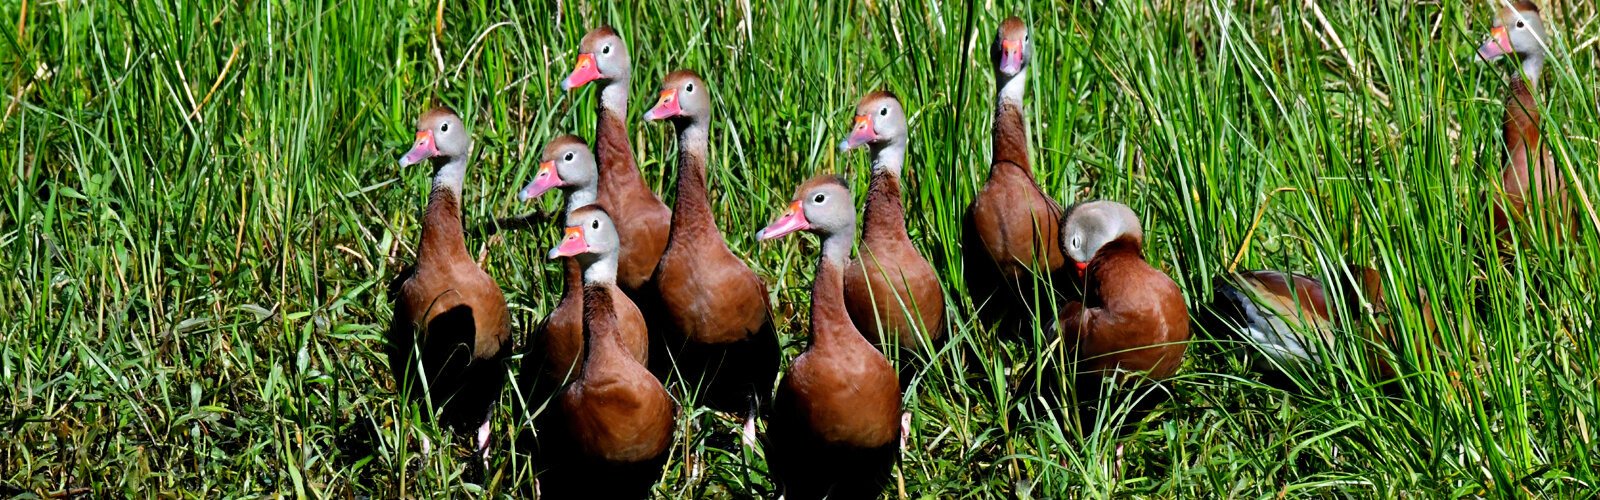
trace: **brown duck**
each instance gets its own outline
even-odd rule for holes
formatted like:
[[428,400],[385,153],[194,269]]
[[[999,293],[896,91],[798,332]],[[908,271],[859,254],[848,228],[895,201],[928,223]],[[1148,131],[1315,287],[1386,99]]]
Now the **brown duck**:
[[541,433],[538,463],[542,468],[539,481],[542,496],[549,498],[645,498],[661,476],[673,438],[677,408],[662,385],[630,351],[629,340],[619,328],[619,304],[627,298],[617,292],[619,237],[613,226],[613,219],[597,205],[576,209],[568,218],[567,236],[549,257],[578,257],[584,269],[583,332],[585,339],[581,365],[575,379],[559,394],[550,431]]
[[849,190],[838,177],[820,176],[803,184],[783,216],[757,234],[762,241],[804,230],[816,233],[824,240],[812,292],[810,344],[795,361],[778,387],[769,421],[767,456],[775,481],[786,499],[835,498],[841,499],[878,498],[887,482],[898,458],[897,439],[901,430],[899,389],[895,373],[885,357],[859,333],[845,310],[844,269],[848,265],[855,228],[854,206]]
[[867,94],[857,105],[852,133],[840,144],[843,151],[867,145],[872,152],[872,175],[864,208],[863,222],[864,228],[859,257],[845,270],[845,304],[856,327],[879,346],[898,346],[909,349],[929,346],[943,338],[944,299],[941,284],[933,268],[912,244],[906,229],[905,212],[901,198],[901,179],[908,141],[907,114],[896,96],[886,90]]
[[652,274],[665,248],[672,216],[671,212],[646,185],[638,169],[628,136],[627,119],[631,70],[627,47],[615,30],[609,27],[601,27],[590,32],[581,39],[575,70],[561,83],[563,90],[571,90],[595,81],[600,85],[595,152],[599,165],[600,181],[596,201],[615,214],[620,225],[617,229],[625,245],[620,252],[618,285],[631,294],[638,292]]
[[1003,332],[1016,333],[1031,323],[1030,318],[1042,316],[1051,288],[1036,286],[1042,282],[1055,282],[1065,262],[1057,243],[1061,206],[1041,190],[1033,177],[1027,151],[1028,137],[1024,116],[1023,96],[1026,85],[1026,70],[1032,51],[1027,28],[1020,19],[1013,17],[1003,21],[991,48],[997,86],[992,143],[992,161],[989,176],[966,213],[962,246],[966,280],[982,319],[989,324],[1001,323]]
[[745,432],[747,439],[753,438],[755,412],[768,398],[778,371],[781,356],[767,301],[767,287],[752,270],[729,249],[713,217],[706,179],[711,102],[706,82],[690,71],[678,71],[665,76],[657,105],[645,114],[646,120],[670,120],[677,128],[679,156],[678,179],[669,242],[652,278],[653,294],[661,303],[651,309],[660,315],[658,338],[669,354],[657,354],[657,372],[663,375],[674,369],[710,407],[724,411],[749,412]]
[[[581,268],[576,258],[567,258],[563,260],[566,282],[562,297],[545,321],[529,339],[529,351],[524,357],[519,384],[529,396],[526,401],[536,408],[574,377],[581,366],[584,343],[582,331],[583,287]],[[523,202],[539,197],[552,190],[558,189],[566,193],[565,217],[570,220],[575,210],[595,204],[598,176],[595,160],[587,145],[575,135],[561,135],[550,141],[545,148],[533,181],[519,193]],[[613,284],[601,284],[614,294],[613,307],[617,314],[617,328],[629,353],[641,364],[648,362],[648,344],[645,322],[637,307]]]
[[390,364],[398,381],[413,398],[428,394],[441,423],[458,433],[469,434],[475,430],[475,450],[480,456],[487,457],[491,414],[504,383],[506,372],[500,361],[511,351],[509,316],[504,297],[496,282],[473,260],[465,245],[461,208],[461,191],[473,141],[458,114],[441,106],[420,115],[414,146],[399,162],[403,167],[428,161],[435,169],[430,198],[423,219],[422,240],[418,246],[416,264],[401,275],[390,333]]
[[1061,225],[1061,244],[1064,254],[1073,264],[1083,282],[1083,302],[1068,302],[1059,329],[1066,346],[1075,350],[1080,390],[1088,382],[1094,387],[1102,376],[1121,372],[1141,373],[1150,379],[1161,380],[1172,376],[1181,364],[1190,335],[1188,314],[1183,295],[1174,281],[1147,263],[1142,254],[1143,232],[1137,215],[1125,205],[1110,201],[1093,201],[1074,206]]
[[[1479,48],[1478,55],[1485,61],[1492,62],[1509,57],[1518,63],[1510,72],[1509,81],[1510,91],[1505,103],[1505,118],[1503,127],[1506,161],[1501,180],[1502,193],[1495,194],[1494,223],[1503,251],[1509,251],[1513,226],[1532,217],[1544,220],[1546,224],[1562,224],[1571,207],[1566,203],[1567,185],[1556,167],[1550,149],[1543,143],[1540,129],[1541,121],[1538,105],[1538,92],[1548,42],[1542,17],[1536,5],[1529,1],[1519,0],[1500,10],[1488,41]],[[1528,214],[1530,204],[1538,211]]]

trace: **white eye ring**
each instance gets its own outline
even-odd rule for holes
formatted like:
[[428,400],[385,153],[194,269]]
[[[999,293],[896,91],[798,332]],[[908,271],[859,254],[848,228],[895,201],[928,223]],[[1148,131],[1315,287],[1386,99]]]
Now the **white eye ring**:
[[820,194],[814,195],[813,202],[816,204],[820,204],[826,201],[826,195],[818,193]]
[[564,160],[569,162],[573,160],[575,155],[571,152],[569,152],[565,154]]
[[1081,238],[1078,236],[1074,236],[1071,240],[1069,244],[1071,248],[1076,249],[1081,248]]

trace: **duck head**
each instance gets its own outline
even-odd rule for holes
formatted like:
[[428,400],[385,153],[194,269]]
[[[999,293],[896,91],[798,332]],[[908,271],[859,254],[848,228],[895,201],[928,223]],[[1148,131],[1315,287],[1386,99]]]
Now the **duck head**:
[[1142,227],[1137,215],[1128,206],[1114,201],[1100,200],[1081,204],[1071,209],[1067,217],[1062,223],[1060,234],[1062,251],[1073,263],[1079,276],[1083,276],[1089,264],[1103,246],[1120,239],[1132,237],[1136,244],[1142,244]]
[[619,238],[610,216],[604,209],[592,204],[577,209],[569,214],[562,241],[549,252],[549,258],[575,257],[583,268],[586,282],[597,282],[614,283],[616,278],[616,255],[620,248]]
[[711,104],[708,90],[704,82],[696,73],[686,70],[680,70],[669,74],[664,78],[657,103],[644,114],[644,119],[652,121],[669,119],[679,123],[705,123],[709,118]]
[[566,91],[581,87],[593,81],[627,80],[630,75],[630,66],[626,45],[616,31],[608,26],[603,26],[586,34],[579,43],[579,53],[574,69],[568,77],[561,82],[561,88]]
[[870,144],[878,145],[896,142],[902,143],[906,140],[908,129],[905,111],[897,97],[889,91],[880,90],[870,93],[863,97],[856,107],[853,126],[850,134],[840,145],[841,151],[846,151]]
[[1546,52],[1548,40],[1544,23],[1538,7],[1529,0],[1506,0],[1506,6],[1499,10],[1488,38],[1478,49],[1478,56],[1486,62],[1493,62],[1509,55],[1517,57],[1524,67],[1524,76],[1534,79],[1538,78]]
[[830,175],[819,175],[802,184],[782,215],[768,226],[757,233],[758,240],[767,241],[800,231],[805,231],[817,234],[824,239],[823,250],[824,256],[836,260],[847,260],[855,229],[855,209],[851,193],[841,177]]
[[596,161],[588,146],[578,137],[571,135],[561,135],[550,141],[544,149],[538,168],[532,181],[520,191],[519,198],[524,202],[541,196],[552,189],[558,188],[571,191],[577,191],[597,184],[598,177]]
[[400,160],[400,165],[404,167],[420,163],[425,160],[434,159],[436,164],[442,164],[466,157],[472,147],[472,138],[465,128],[462,120],[451,108],[440,106],[423,113],[417,121],[415,140],[412,147]]
[[1003,78],[1008,79],[1022,73],[1031,58],[1032,48],[1027,26],[1020,18],[1013,16],[1003,21],[999,27],[996,37],[991,46],[991,59],[999,75]]

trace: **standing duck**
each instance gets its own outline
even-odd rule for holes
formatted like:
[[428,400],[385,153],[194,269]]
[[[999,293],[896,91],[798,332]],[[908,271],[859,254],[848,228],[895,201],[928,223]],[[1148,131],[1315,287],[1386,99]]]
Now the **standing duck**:
[[[576,258],[565,258],[564,265],[566,284],[560,301],[530,339],[529,353],[524,356],[520,384],[529,396],[528,403],[536,407],[576,376],[581,365],[584,342],[582,324],[584,286],[580,264]],[[533,181],[519,193],[523,202],[537,198],[556,188],[566,193],[565,217],[571,221],[575,210],[595,204],[598,174],[594,158],[586,144],[576,136],[562,135],[550,141],[545,148]],[[617,316],[617,328],[630,355],[642,364],[648,361],[648,342],[645,322],[637,307],[613,285],[608,287],[614,295],[613,306]]]
[[390,365],[397,379],[415,397],[427,394],[439,413],[439,421],[459,434],[475,432],[475,451],[486,460],[492,411],[504,382],[506,372],[500,361],[511,351],[508,308],[498,284],[473,260],[465,245],[461,208],[461,191],[473,141],[458,114],[441,106],[420,115],[414,146],[399,160],[402,167],[430,161],[435,171],[415,265],[405,272],[399,286],[390,333]]
[[[1243,271],[1218,280],[1212,303],[1197,316],[1197,323],[1209,333],[1237,332],[1264,355],[1256,367],[1267,374],[1279,375],[1286,366],[1304,367],[1317,365],[1322,348],[1334,345],[1333,333],[1345,318],[1358,319],[1358,310],[1381,316],[1390,313],[1379,271],[1368,267],[1352,265],[1345,268],[1352,283],[1340,276],[1332,288],[1309,276],[1279,271]],[[1392,379],[1397,371],[1375,346],[1366,353],[1380,380]],[[1393,320],[1375,322],[1377,328],[1372,342],[1394,343]],[[1428,331],[1436,331],[1432,309],[1425,294],[1419,290],[1419,302],[1423,321]],[[1345,315],[1338,314],[1337,305],[1352,309]]]
[[669,241],[651,280],[655,289],[651,296],[658,298],[662,327],[657,335],[671,356],[658,356],[659,374],[676,368],[681,376],[703,392],[704,399],[712,408],[734,412],[750,411],[745,428],[746,440],[753,438],[755,410],[766,400],[779,369],[780,352],[767,301],[767,287],[748,266],[730,251],[714,221],[707,190],[706,171],[711,101],[706,83],[691,71],[678,71],[665,76],[658,104],[644,115],[647,120],[671,120],[678,133],[679,161],[677,190]]
[[1068,348],[1075,349],[1080,390],[1087,381],[1097,386],[1101,377],[1117,371],[1142,372],[1150,379],[1161,380],[1173,375],[1181,363],[1190,336],[1188,314],[1183,295],[1174,281],[1146,262],[1142,254],[1143,232],[1138,217],[1128,206],[1112,201],[1093,201],[1078,205],[1069,212],[1061,227],[1061,247],[1083,281],[1084,301],[1067,303],[1059,329]]
[[1025,23],[1012,16],[1002,23],[991,48],[997,86],[992,143],[992,162],[988,179],[968,209],[964,222],[963,252],[966,279],[982,318],[987,322],[1007,324],[1002,330],[1014,333],[1028,327],[1029,318],[1040,316],[1043,312],[1037,300],[1045,300],[1051,288],[1037,286],[1039,282],[1054,281],[1065,262],[1057,243],[1061,206],[1041,190],[1033,177],[1027,151],[1028,145],[1023,99],[1032,47]]
[[549,253],[551,258],[578,257],[583,267],[583,335],[585,339],[581,365],[575,379],[559,394],[553,419],[557,420],[547,438],[541,438],[540,461],[544,468],[539,483],[543,496],[550,498],[645,498],[661,476],[672,442],[677,408],[662,385],[634,355],[620,326],[620,306],[625,299],[616,289],[620,243],[611,217],[602,209],[593,205],[577,209],[568,216],[567,237]]
[[596,201],[615,214],[620,225],[617,229],[624,243],[619,260],[619,285],[631,294],[637,292],[652,275],[667,243],[671,212],[646,185],[637,167],[629,139],[626,125],[631,68],[626,45],[614,29],[607,26],[590,31],[581,41],[575,70],[561,83],[562,90],[571,90],[595,81],[600,85],[595,151],[599,165],[600,181]]
[[1536,5],[1526,0],[1517,0],[1499,11],[1489,38],[1478,50],[1479,57],[1491,63],[1510,55],[1519,63],[1511,70],[1509,78],[1510,91],[1506,100],[1503,133],[1506,150],[1506,162],[1501,181],[1503,194],[1496,194],[1497,204],[1494,213],[1494,224],[1504,250],[1509,247],[1513,221],[1528,217],[1524,210],[1531,201],[1542,214],[1533,216],[1548,221],[1562,220],[1552,216],[1565,208],[1566,183],[1557,170],[1549,149],[1542,141],[1540,126],[1541,119],[1537,99],[1548,40],[1541,15]]
[[876,91],[865,96],[857,106],[852,133],[840,145],[842,151],[868,145],[872,154],[872,175],[865,203],[863,219],[864,229],[859,258],[845,270],[845,304],[856,327],[877,345],[915,349],[938,341],[943,335],[944,300],[940,282],[933,268],[912,244],[906,231],[905,214],[901,198],[901,178],[908,140],[907,114],[896,96],[886,91]]
[[844,275],[850,256],[855,227],[854,205],[848,188],[837,177],[819,176],[801,185],[784,215],[757,234],[759,240],[769,240],[804,229],[823,238],[812,294],[810,344],[794,362],[779,385],[768,427],[768,461],[783,497],[790,499],[835,498],[877,498],[887,483],[898,455],[896,433],[901,430],[899,389],[895,373],[885,357],[857,331],[845,308]]

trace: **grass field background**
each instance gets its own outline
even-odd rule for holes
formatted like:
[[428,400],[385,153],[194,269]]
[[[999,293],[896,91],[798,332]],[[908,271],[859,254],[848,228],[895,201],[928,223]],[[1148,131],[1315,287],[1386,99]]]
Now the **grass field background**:
[[[1586,0],[1542,1],[1554,49],[1546,70],[1545,129],[1563,172],[1585,197],[1575,240],[1526,242],[1509,269],[1496,264],[1488,198],[1499,178],[1504,67],[1474,60],[1493,13],[1490,2],[1111,0],[1001,6],[999,2],[562,2],[37,2],[0,3],[0,72],[0,178],[0,478],[0,494],[210,497],[277,493],[310,498],[514,494],[529,483],[533,466],[507,446],[518,422],[508,395],[498,414],[490,469],[476,478],[458,447],[420,457],[420,435],[446,441],[421,410],[398,400],[383,351],[388,281],[413,258],[430,171],[396,167],[417,116],[435,97],[462,112],[478,140],[463,197],[471,247],[506,292],[519,338],[559,299],[561,269],[542,257],[560,232],[550,225],[489,235],[496,219],[557,210],[556,202],[518,203],[545,140],[565,131],[592,138],[594,91],[559,92],[583,33],[603,23],[617,26],[634,56],[632,131],[641,168],[656,191],[669,198],[675,168],[671,128],[639,119],[666,72],[683,67],[703,74],[715,96],[710,182],[714,209],[729,242],[770,284],[789,356],[802,346],[814,242],[757,245],[752,234],[780,211],[797,183],[817,172],[843,172],[864,193],[867,158],[837,152],[858,97],[878,87],[898,92],[913,118],[906,198],[911,235],[946,280],[954,345],[920,376],[906,400],[916,423],[892,496],[959,497],[1579,496],[1600,489],[1600,348],[1594,340],[1600,255],[1592,202],[1600,195],[1600,85],[1595,84],[1600,8]],[[1029,22],[1034,49],[1027,102],[1035,172],[1048,193],[1065,202],[1104,197],[1129,203],[1145,220],[1148,259],[1178,280],[1194,311],[1210,300],[1213,279],[1233,264],[1330,276],[1346,261],[1380,265],[1391,290],[1425,290],[1438,312],[1440,348],[1389,351],[1406,376],[1377,386],[1357,331],[1340,335],[1340,354],[1295,377],[1304,389],[1290,393],[1261,384],[1229,341],[1198,341],[1167,402],[1126,437],[1060,422],[1013,382],[1030,371],[1060,369],[1047,348],[998,341],[973,321],[960,270],[960,215],[987,173],[993,82],[987,47],[1001,18],[1015,13]],[[692,412],[657,493],[667,497],[772,495],[760,451],[729,446],[733,422]],[[1392,323],[1402,339],[1425,339],[1414,294],[1398,293],[1395,315],[1354,319]],[[952,354],[967,345],[987,354],[968,364]]]

